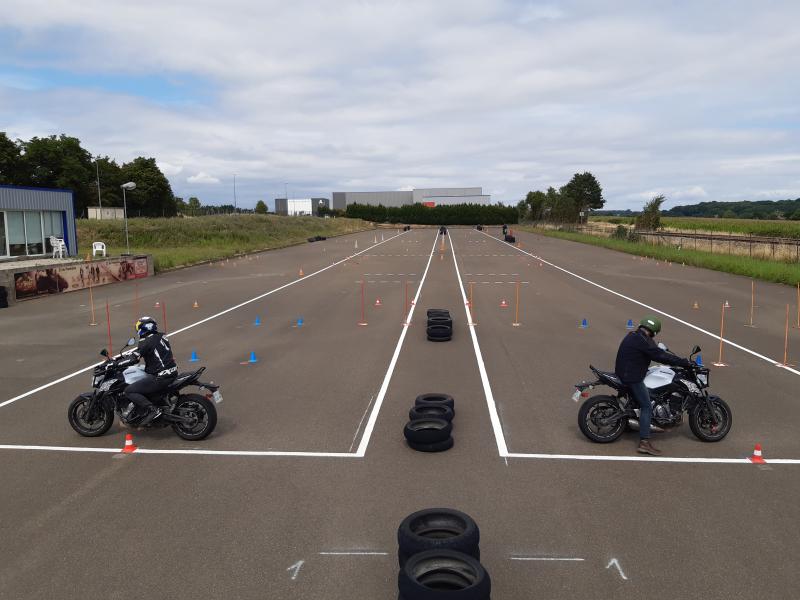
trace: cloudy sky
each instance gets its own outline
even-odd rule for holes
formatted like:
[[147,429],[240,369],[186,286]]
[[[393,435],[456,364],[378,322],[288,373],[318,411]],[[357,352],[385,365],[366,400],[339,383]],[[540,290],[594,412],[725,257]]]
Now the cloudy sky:
[[654,193],[665,193],[669,206],[707,200],[800,198],[800,5],[799,1],[553,2],[442,0],[418,1],[348,0],[325,1],[189,0],[0,0],[0,130],[19,138],[65,133],[79,137],[89,151],[126,161],[138,155],[155,156],[179,196],[197,195],[203,203],[232,202],[235,173],[240,206],[281,196],[287,183],[290,197],[329,196],[332,191],[386,190],[441,186],[480,186],[496,200],[514,204],[529,190],[563,185],[575,172],[590,170],[599,180],[610,208],[637,208]]

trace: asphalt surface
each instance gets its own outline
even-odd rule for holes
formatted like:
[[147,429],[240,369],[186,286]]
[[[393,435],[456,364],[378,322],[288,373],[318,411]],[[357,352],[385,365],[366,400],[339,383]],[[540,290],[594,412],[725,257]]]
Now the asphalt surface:
[[[97,449],[122,447],[125,430],[117,426],[100,439],[81,438],[69,428],[65,412],[71,397],[88,388],[89,373],[80,374],[0,407],[0,598],[125,598],[148,597],[377,599],[396,597],[396,529],[403,517],[423,507],[450,506],[471,514],[481,527],[481,560],[493,578],[493,598],[788,598],[800,582],[796,567],[799,465],[591,461],[526,455],[634,457],[635,433],[609,445],[592,444],[579,433],[572,384],[589,377],[588,364],[610,368],[628,319],[638,320],[646,310],[630,298],[718,334],[721,303],[728,299],[726,338],[782,362],[785,304],[794,302],[794,289],[759,283],[754,328],[747,328],[751,287],[748,279],[674,265],[661,265],[598,248],[517,232],[521,250],[474,230],[452,229],[444,242],[429,228],[401,234],[369,232],[166,274],[137,284],[122,284],[94,290],[103,310],[108,297],[115,348],[129,335],[133,315],[165,301],[174,349],[183,369],[193,349],[225,395],[217,431],[205,442],[183,442],[168,430],[133,432],[139,448],[157,451],[198,449],[212,454],[121,453],[10,448],[29,445]],[[739,349],[724,346],[725,368],[712,368],[711,388],[731,404],[734,430],[718,444],[701,444],[685,426],[654,439],[668,457],[745,458],[759,441],[767,458],[800,459],[794,428],[800,420],[794,395],[798,375]],[[69,295],[24,303],[0,314],[0,403],[88,366],[106,343],[105,319],[91,328],[84,296]],[[416,453],[405,446],[401,431],[416,394],[443,391],[456,397],[455,448],[442,454]],[[679,354],[699,343],[706,363],[717,359],[719,340],[666,316],[662,338]],[[454,318],[454,340],[438,344],[425,340],[424,309],[448,307]],[[486,369],[483,382],[452,251],[467,295],[472,280],[475,337]],[[407,280],[410,299],[420,290],[409,327],[404,327]],[[219,316],[213,315],[291,282],[296,283]],[[341,456],[267,456],[264,452],[334,453]],[[788,345],[800,354],[800,333],[793,328]],[[365,326],[361,326],[361,281],[365,281]],[[499,442],[507,443],[510,459],[499,456]],[[519,326],[513,326],[519,280]],[[583,277],[631,299],[599,288],[575,276]],[[495,405],[501,438],[490,418]],[[253,350],[258,363],[244,364]]]

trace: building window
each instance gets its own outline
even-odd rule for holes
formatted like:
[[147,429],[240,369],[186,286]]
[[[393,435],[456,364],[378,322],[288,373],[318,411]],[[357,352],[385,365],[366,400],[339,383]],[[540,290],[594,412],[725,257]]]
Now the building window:
[[20,211],[6,211],[9,254],[12,256],[22,256],[26,255],[25,227],[23,213]]
[[0,211],[0,256],[7,256],[6,240],[5,223],[4,213]]
[[63,239],[63,232],[62,213],[57,211],[46,211],[42,213],[43,229],[46,253],[52,253],[53,249],[50,241],[50,237],[53,236],[57,238]]
[[39,255],[44,254],[44,247],[42,231],[42,219],[41,212],[37,211],[27,211],[24,213],[25,219],[25,227],[27,250],[27,255]]

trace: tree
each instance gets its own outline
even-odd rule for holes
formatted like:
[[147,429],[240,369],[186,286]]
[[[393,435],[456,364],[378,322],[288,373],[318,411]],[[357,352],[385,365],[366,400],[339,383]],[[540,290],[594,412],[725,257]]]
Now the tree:
[[256,205],[255,208],[255,213],[258,214],[267,214],[268,211],[267,206],[263,200],[259,200]]
[[528,213],[532,221],[537,221],[542,219],[543,213],[547,200],[547,195],[543,192],[538,190],[536,191],[528,192],[525,202],[528,206]]
[[90,200],[90,205],[97,205],[97,176],[99,172],[101,200],[104,206],[111,206],[122,207],[123,201],[121,189],[121,185],[126,182],[123,178],[123,174],[120,167],[115,160],[107,156],[95,158],[94,173],[90,185],[93,191]]
[[19,185],[24,183],[29,179],[25,175],[24,170],[23,159],[21,153],[21,142],[15,142],[8,138],[5,132],[0,132],[0,184],[9,185]]
[[30,141],[22,143],[23,160],[29,179],[26,183],[35,186],[68,189],[74,191],[75,215],[86,215],[86,208],[90,203],[90,182],[94,180],[94,173],[91,154],[81,146],[79,138],[62,135],[43,138],[34,137]]
[[190,197],[188,201],[187,206],[188,210],[192,216],[196,216],[200,212],[201,208],[201,203],[197,197]]
[[175,216],[177,211],[175,199],[169,182],[157,165],[155,158],[136,157],[133,161],[123,164],[121,171],[123,180],[136,183],[136,189],[132,192],[127,194],[128,214],[135,216],[147,216],[152,217]]
[[662,194],[654,197],[646,203],[641,214],[635,218],[635,229],[649,231],[654,231],[660,228],[660,206],[666,199]]
[[568,200],[568,208],[565,206],[569,213],[573,213],[576,221],[580,212],[584,212],[592,209],[599,209],[603,207],[605,201],[602,195],[602,190],[596,178],[589,172],[574,174],[572,178],[566,185],[561,188],[561,195]]

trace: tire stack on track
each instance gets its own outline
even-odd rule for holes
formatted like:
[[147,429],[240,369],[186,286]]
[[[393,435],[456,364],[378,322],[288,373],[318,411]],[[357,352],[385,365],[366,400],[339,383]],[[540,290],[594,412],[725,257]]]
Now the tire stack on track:
[[491,581],[489,575],[480,563],[480,533],[476,522],[463,512],[446,508],[432,508],[415,512],[404,519],[398,529],[398,557],[400,568],[398,578],[399,600],[438,600],[452,598],[468,600],[489,600],[491,593]]
[[439,452],[449,450],[455,444],[452,435],[452,423],[454,416],[454,399],[450,395],[438,393],[429,393],[418,396],[415,401],[415,405],[409,410],[409,420],[404,429],[404,435],[408,444],[412,449],[423,452]]
[[504,237],[505,242],[513,244],[516,242],[515,237],[515,236],[507,234]]
[[448,309],[428,309],[427,314],[427,324],[426,331],[428,340],[437,342],[450,341],[452,338],[452,318]]

